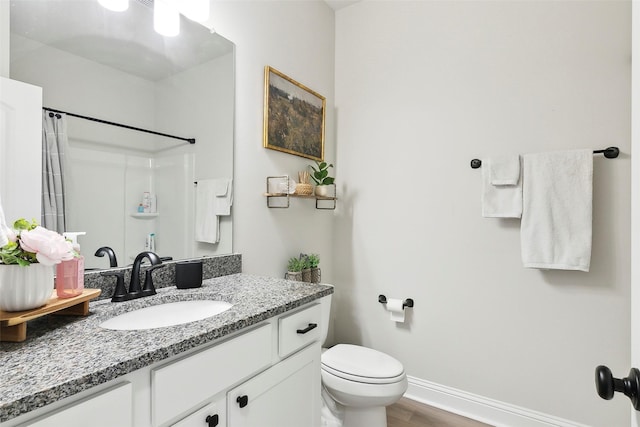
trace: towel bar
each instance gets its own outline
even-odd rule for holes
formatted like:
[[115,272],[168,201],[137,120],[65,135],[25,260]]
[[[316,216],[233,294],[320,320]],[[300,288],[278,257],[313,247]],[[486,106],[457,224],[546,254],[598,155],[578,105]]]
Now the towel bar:
[[[609,148],[598,150],[594,150],[593,153],[596,154],[604,154],[605,157],[609,159],[617,158],[619,155],[619,147],[607,147]],[[481,167],[482,161],[479,159],[472,159],[470,163],[471,168],[476,169]]]

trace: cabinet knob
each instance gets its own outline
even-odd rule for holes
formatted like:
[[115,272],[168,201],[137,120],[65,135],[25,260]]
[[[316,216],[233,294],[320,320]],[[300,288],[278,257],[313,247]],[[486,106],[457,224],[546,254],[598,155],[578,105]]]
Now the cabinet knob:
[[248,403],[248,396],[246,395],[242,395],[244,396],[238,396],[236,400],[240,408],[244,408]]
[[219,421],[219,416],[216,414],[212,415],[210,415],[206,417],[206,420],[205,420],[208,425],[208,427],[215,427],[218,425]]

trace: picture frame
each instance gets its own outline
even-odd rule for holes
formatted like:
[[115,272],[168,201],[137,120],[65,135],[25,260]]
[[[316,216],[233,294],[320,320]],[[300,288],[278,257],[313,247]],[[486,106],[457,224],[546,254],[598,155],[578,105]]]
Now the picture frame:
[[326,98],[270,66],[265,66],[264,83],[264,104],[263,147],[319,161],[324,161]]

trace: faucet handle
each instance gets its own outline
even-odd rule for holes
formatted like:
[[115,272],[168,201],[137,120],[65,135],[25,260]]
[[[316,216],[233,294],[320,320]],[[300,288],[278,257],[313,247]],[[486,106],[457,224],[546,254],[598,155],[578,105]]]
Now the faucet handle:
[[145,280],[142,291],[143,296],[155,295],[156,291],[152,279],[152,272],[157,269],[166,267],[166,264],[156,264],[156,265],[149,266],[145,272]]
[[124,282],[124,270],[119,270],[117,271],[111,271],[101,272],[100,275],[105,277],[114,276],[116,277],[116,284],[114,292],[112,298],[112,302],[119,302],[127,300],[127,293]]

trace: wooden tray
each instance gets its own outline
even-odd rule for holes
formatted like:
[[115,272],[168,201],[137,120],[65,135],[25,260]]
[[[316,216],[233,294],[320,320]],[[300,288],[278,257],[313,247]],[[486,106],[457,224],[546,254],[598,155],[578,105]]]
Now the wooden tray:
[[36,309],[12,312],[8,312],[0,310],[0,341],[19,342],[26,340],[26,322],[48,314],[86,316],[89,312],[89,300],[100,295],[101,289],[93,289],[85,288],[83,293],[75,297],[61,299],[57,297],[55,290],[54,290],[51,298],[45,305]]

